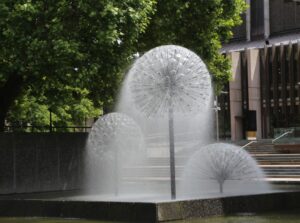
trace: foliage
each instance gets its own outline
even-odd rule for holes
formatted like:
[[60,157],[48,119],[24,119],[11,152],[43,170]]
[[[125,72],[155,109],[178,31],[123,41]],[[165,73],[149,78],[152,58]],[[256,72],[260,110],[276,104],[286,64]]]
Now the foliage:
[[121,71],[129,61],[131,56],[136,50],[135,46],[140,33],[144,32],[149,22],[149,16],[153,11],[155,0],[57,0],[53,1],[33,0],[1,0],[0,6],[0,119],[9,115],[9,121],[20,119],[28,120],[32,118],[39,122],[47,123],[46,110],[51,108],[55,115],[55,120],[70,122],[80,121],[85,116],[92,116],[100,112],[96,107],[101,108],[112,102],[112,98],[118,86]]
[[216,84],[216,89],[220,89],[225,82],[230,78],[230,64],[228,59],[220,54],[221,43],[227,41],[232,35],[232,28],[242,22],[240,16],[246,8],[246,4],[244,0],[192,0],[188,1],[184,0],[159,0],[157,6],[157,12],[152,16],[152,20],[139,45],[141,51],[145,51],[158,45],[171,44],[176,44],[181,45],[198,53],[208,66],[209,69],[212,74]]
[[53,118],[56,125],[73,124],[80,123],[84,118],[98,115],[113,104],[115,94],[122,78],[122,71],[132,60],[131,55],[138,51],[145,51],[156,46],[166,44],[176,44],[184,46],[198,53],[205,61],[216,82],[221,86],[230,76],[230,67],[228,59],[219,54],[221,42],[229,39],[232,34],[230,29],[241,22],[240,15],[246,8],[244,0],[151,0],[55,0],[50,2],[41,0],[1,0],[0,5],[0,130],[5,118],[12,123],[16,120],[44,125],[49,123],[48,113],[50,108],[53,112]]
[[[15,100],[10,111],[7,116],[7,120],[16,130],[20,129],[32,129],[25,126],[33,126],[35,131],[42,131],[49,129],[50,121],[50,110],[52,113],[52,126],[58,130],[62,127],[71,126],[81,126],[85,122],[88,117],[97,117],[101,112],[99,109],[95,108],[92,101],[87,97],[88,91],[85,89],[82,90],[78,88],[78,89],[73,89],[68,93],[72,94],[74,90],[76,90],[80,96],[74,97],[67,95],[67,91],[64,91],[65,94],[64,101],[68,101],[61,104],[55,104],[47,99],[45,96],[36,97],[32,96],[29,91],[24,95]],[[64,131],[69,129],[62,128]],[[54,104],[52,108],[50,104]]]

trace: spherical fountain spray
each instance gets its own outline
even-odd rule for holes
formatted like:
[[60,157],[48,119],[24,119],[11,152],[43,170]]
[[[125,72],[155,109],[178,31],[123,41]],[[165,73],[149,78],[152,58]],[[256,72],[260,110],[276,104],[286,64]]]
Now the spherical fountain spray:
[[[107,186],[111,188],[114,187],[115,196],[119,194],[120,178],[120,169],[126,162],[130,162],[130,158],[137,156],[137,153],[142,153],[143,147],[143,135],[138,125],[128,116],[124,114],[113,112],[115,113],[110,113],[101,117],[95,122],[89,135],[87,144],[88,148],[88,160],[95,160],[89,165],[94,165],[95,173],[97,176],[101,170],[107,172],[112,170],[112,173],[104,174],[112,176],[114,177],[112,184]],[[104,178],[103,175],[98,186],[95,187],[103,187],[103,182],[107,182],[109,177]],[[102,165],[101,167],[97,168],[97,165]]]
[[172,199],[176,199],[175,170],[175,156],[174,133],[174,112],[185,113],[198,112],[202,108],[208,105],[211,92],[211,81],[209,73],[203,61],[193,52],[183,47],[172,45],[167,45],[154,48],[146,53],[135,62],[129,73],[131,77],[130,88],[135,103],[140,110],[148,116],[168,115],[169,131],[170,169],[171,195]]
[[[239,193],[264,192],[268,190],[269,188],[268,184],[264,181],[264,174],[250,154],[240,147],[234,145],[222,143],[215,143],[200,148],[192,157],[187,164],[184,171],[182,185],[183,194],[193,196],[217,193],[228,193],[230,192],[235,194]],[[226,190],[224,190],[224,185],[227,184]]]

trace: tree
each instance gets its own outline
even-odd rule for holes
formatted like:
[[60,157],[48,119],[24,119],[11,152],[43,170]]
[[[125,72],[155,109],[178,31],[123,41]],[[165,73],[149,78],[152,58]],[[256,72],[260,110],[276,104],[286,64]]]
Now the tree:
[[216,84],[216,89],[221,89],[223,84],[229,80],[230,76],[230,64],[228,59],[220,54],[221,43],[229,40],[232,35],[232,28],[242,22],[240,15],[246,10],[246,4],[244,0],[192,0],[188,1],[184,0],[158,0],[156,13],[152,17],[151,23],[144,34],[140,42],[139,47],[140,51],[144,51],[159,45],[170,44],[178,44],[190,49],[199,54],[207,65],[211,73]]
[[16,109],[32,106],[32,110],[40,114],[51,108],[55,113],[56,117],[61,116],[70,117],[66,120],[74,120],[74,108],[79,104],[84,113],[91,113],[97,107],[101,108],[110,102],[121,78],[120,72],[129,61],[131,56],[136,50],[135,46],[140,34],[144,32],[149,22],[149,18],[155,6],[156,0],[56,0],[51,2],[43,0],[1,0],[0,5],[0,131],[4,130],[4,123],[8,113],[10,119],[21,117],[20,113],[12,112],[12,105]]
[[[64,101],[68,101],[63,104],[61,99],[57,104],[50,101],[43,95],[37,97],[33,96],[29,90],[16,99],[6,117],[6,119],[11,125],[11,129],[14,131],[44,131],[50,129],[50,111],[51,113],[51,126],[55,128],[56,127],[55,131],[61,131],[74,130],[70,128],[62,128],[62,127],[82,125],[87,119],[87,117],[96,117],[102,112],[95,108],[93,103],[88,97],[88,91],[77,88],[68,92],[73,95],[68,95],[66,90],[64,90]],[[78,92],[81,97],[74,97],[74,92]]]

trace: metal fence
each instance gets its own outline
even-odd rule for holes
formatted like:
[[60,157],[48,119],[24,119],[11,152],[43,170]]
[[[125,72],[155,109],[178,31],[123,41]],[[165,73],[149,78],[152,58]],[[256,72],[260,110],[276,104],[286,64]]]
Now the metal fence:
[[4,130],[4,132],[89,132],[92,127],[90,126],[57,126],[47,125],[43,126],[33,125],[5,125]]

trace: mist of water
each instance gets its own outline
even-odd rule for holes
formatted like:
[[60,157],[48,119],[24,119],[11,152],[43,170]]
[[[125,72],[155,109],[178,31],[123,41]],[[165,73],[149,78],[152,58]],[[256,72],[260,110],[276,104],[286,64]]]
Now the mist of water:
[[86,154],[86,173],[87,177],[86,182],[86,188],[90,191],[98,193],[120,195],[125,190],[121,182],[124,177],[125,168],[134,165],[145,157],[145,153],[144,138],[140,128],[130,117],[124,114],[114,112],[100,117],[94,124],[88,138]]
[[[182,47],[172,45],[154,48],[135,61],[124,80],[116,109],[117,113],[112,113],[100,118],[94,125],[89,136],[87,145],[86,162],[87,187],[89,191],[100,194],[108,194],[112,200],[118,197],[126,197],[126,199],[149,196],[159,199],[170,196],[170,140],[169,135],[170,131],[170,109],[171,107],[174,134],[176,174],[176,187],[181,197],[194,196],[205,193],[217,192],[222,185],[222,192],[233,191],[237,193],[242,192],[241,187],[231,187],[230,185],[244,185],[246,189],[249,184],[248,180],[253,176],[247,174],[248,178],[242,178],[242,174],[233,179],[237,173],[243,173],[247,168],[254,173],[256,179],[264,176],[252,158],[245,152],[224,144],[216,144],[206,147],[204,146],[213,142],[213,119],[214,113],[212,101],[213,97],[210,76],[205,65],[196,54]],[[223,181],[212,175],[215,171],[217,162],[221,165],[216,167],[222,170],[231,167],[230,176]],[[204,177],[211,175],[208,180]]]
[[[131,173],[131,178],[136,179],[139,183],[134,185],[136,193],[146,194],[155,196],[160,195],[166,196],[170,194],[169,152],[168,116],[148,117],[135,106],[129,87],[132,76],[128,75],[124,81],[123,87],[121,92],[117,111],[131,116],[140,127],[145,138],[146,159],[138,164],[134,171],[136,174]],[[213,114],[211,104],[210,104],[201,110],[203,111],[196,114],[183,114],[176,112],[174,116],[175,148],[175,159],[181,161],[175,162],[180,166],[184,165],[186,160],[193,154],[195,146],[200,144],[203,145],[213,141]],[[176,174],[177,179],[181,179],[181,169]],[[165,173],[157,177],[159,168]],[[158,160],[157,164],[149,162],[149,160]]]
[[[182,47],[170,45],[155,48],[136,60],[126,77],[121,93],[117,111],[130,115],[141,127],[145,137],[147,154],[147,160],[165,157],[164,162],[160,159],[160,166],[166,174],[159,174],[160,178],[156,180],[147,181],[147,190],[143,189],[146,193],[170,195],[170,175],[168,167],[170,155],[169,140],[169,119],[168,115],[170,105],[174,111],[174,132],[175,158],[177,165],[182,166],[187,157],[191,155],[193,146],[201,143],[205,144],[211,140],[212,132],[212,111],[211,99],[212,94],[210,77],[205,65],[199,57],[191,51]],[[144,180],[154,178],[159,168],[146,162],[140,169],[140,175],[144,177]],[[181,171],[176,171],[176,178],[180,179],[181,175]]]
[[207,196],[207,194],[232,195],[233,194],[248,194],[269,192],[270,188],[269,184],[265,182],[265,176],[264,174],[256,162],[248,152],[238,146],[222,143],[214,143],[200,148],[194,154],[185,167],[181,184],[181,195],[184,197],[196,197]]

